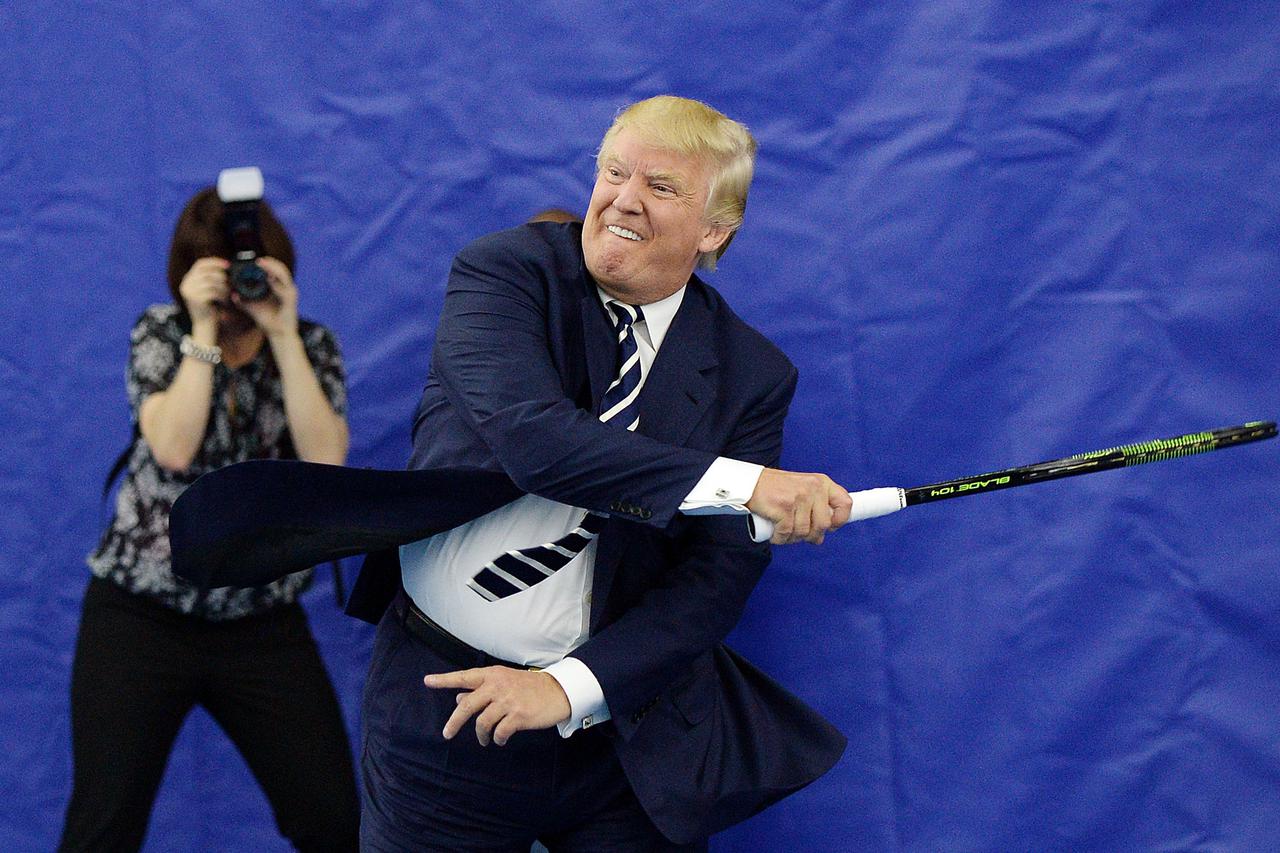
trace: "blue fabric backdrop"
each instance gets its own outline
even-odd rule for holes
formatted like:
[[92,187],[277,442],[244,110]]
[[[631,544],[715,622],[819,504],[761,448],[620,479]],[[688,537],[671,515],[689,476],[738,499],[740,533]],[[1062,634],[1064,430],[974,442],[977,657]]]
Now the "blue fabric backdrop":
[[[799,365],[802,380],[787,428],[787,465],[830,472],[851,488],[915,484],[1102,447],[1280,415],[1275,343],[1280,337],[1279,5],[1269,2],[846,2],[653,4],[305,2],[59,3],[20,0],[0,5],[0,628],[0,849],[51,850],[70,786],[67,681],[89,551],[103,524],[97,488],[131,431],[122,383],[129,325],[147,304],[168,299],[162,274],[179,206],[226,165],[261,165],[269,197],[297,240],[303,312],[336,328],[350,365],[352,465],[401,467],[451,255],[472,237],[516,223],[543,206],[585,207],[597,140],[620,104],[667,91],[705,99],[753,128],[762,147],[746,225],[712,281]],[[817,784],[715,840],[716,851],[1280,850],[1280,546],[1277,443],[910,510],[843,530],[824,546],[781,549],[733,639],[738,647],[832,718],[851,738],[845,759]],[[224,736],[200,713],[183,730],[154,815],[148,850],[281,850],[265,801]],[[325,572],[306,601],[353,730],[371,632],[337,614]]]

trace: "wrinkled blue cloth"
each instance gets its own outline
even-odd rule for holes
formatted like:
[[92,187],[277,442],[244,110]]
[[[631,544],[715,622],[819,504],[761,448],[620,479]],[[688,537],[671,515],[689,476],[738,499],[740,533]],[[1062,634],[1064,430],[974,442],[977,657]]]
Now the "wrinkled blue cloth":
[[[67,690],[86,553],[102,534],[101,479],[132,433],[120,386],[130,324],[146,305],[169,299],[162,285],[168,241],[182,203],[226,166],[260,165],[268,199],[296,239],[301,312],[325,320],[341,339],[350,383],[351,465],[402,469],[451,257],[476,236],[514,225],[549,205],[585,211],[599,137],[622,104],[664,91],[702,98],[753,129],[761,148],[745,224],[709,281],[797,364],[801,379],[787,425],[784,466],[829,472],[850,489],[915,485],[1116,445],[1280,415],[1280,171],[1274,126],[1280,111],[1280,7],[1256,0],[1227,4],[1000,2],[669,4],[589,10],[565,1],[489,8],[463,3],[261,4],[232,0],[216,4],[0,4],[0,619],[0,791],[0,850],[52,849],[71,779]],[[843,760],[820,781],[712,842],[715,851],[1279,850],[1280,520],[1280,441],[1215,453],[906,510],[835,533],[824,546],[780,548],[730,643],[836,723],[850,738]],[[177,743],[152,822],[151,849],[273,850],[277,835],[247,768],[206,717],[194,717]],[[324,569],[304,602],[353,729],[372,633],[337,612]]]

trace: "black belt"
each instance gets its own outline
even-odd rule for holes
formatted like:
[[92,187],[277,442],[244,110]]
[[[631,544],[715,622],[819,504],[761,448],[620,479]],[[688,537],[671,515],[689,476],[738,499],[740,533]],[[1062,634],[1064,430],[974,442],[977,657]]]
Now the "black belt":
[[453,635],[421,611],[402,589],[397,594],[392,605],[401,623],[409,633],[421,640],[439,656],[462,669],[475,668],[497,665],[539,672],[540,667],[518,664],[495,657],[466,643]]

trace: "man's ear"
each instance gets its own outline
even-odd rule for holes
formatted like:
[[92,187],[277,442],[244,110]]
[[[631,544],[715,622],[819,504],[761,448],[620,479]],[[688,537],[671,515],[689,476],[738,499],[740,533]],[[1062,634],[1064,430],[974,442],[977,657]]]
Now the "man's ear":
[[722,225],[708,225],[705,233],[699,244],[699,253],[704,254],[714,252],[722,246],[732,233],[733,229]]

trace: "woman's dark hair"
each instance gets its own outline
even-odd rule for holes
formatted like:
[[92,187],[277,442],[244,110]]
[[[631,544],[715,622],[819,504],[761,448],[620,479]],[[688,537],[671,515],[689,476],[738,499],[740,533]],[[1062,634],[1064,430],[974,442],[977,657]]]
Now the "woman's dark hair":
[[[179,290],[180,283],[197,259],[209,256],[228,258],[230,253],[223,227],[223,202],[218,198],[215,187],[206,187],[188,201],[177,221],[170,249],[167,276],[170,291],[175,304],[185,311],[185,305]],[[295,253],[288,234],[265,200],[259,203],[259,227],[264,254],[283,262],[291,273],[295,273]]]

